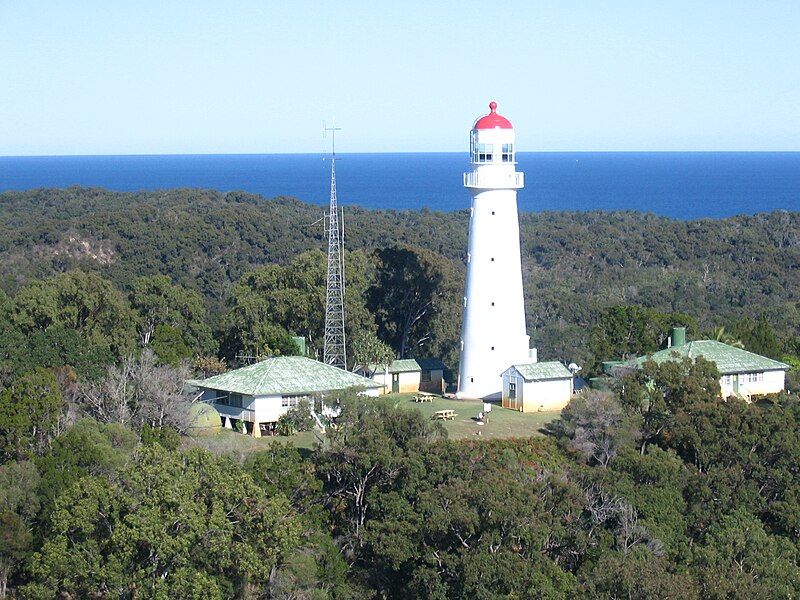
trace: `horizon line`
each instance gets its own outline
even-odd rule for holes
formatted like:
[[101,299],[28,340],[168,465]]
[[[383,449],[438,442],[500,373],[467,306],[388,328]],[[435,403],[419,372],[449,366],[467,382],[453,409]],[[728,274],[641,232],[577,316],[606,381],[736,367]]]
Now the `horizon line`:
[[[55,154],[0,154],[0,159],[17,158],[80,158],[121,157],[175,157],[184,156],[188,157],[251,156],[316,156],[325,157],[329,153],[314,152],[175,152],[157,153],[105,153]],[[702,150],[542,150],[518,151],[517,155],[524,154],[745,154],[793,154],[800,153],[800,149],[792,150],[722,150],[704,149]],[[468,151],[375,151],[339,152],[339,156],[352,155],[381,155],[456,154],[470,155]]]

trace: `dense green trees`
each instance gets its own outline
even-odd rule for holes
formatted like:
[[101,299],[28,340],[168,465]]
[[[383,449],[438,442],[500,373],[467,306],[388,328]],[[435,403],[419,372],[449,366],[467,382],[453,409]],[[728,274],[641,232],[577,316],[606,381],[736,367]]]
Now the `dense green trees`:
[[16,380],[7,388],[0,392],[0,462],[31,457],[47,447],[58,430],[64,409],[60,386],[52,372],[40,368]]
[[395,348],[401,358],[417,356],[440,356],[452,364],[457,360],[456,346],[459,334],[461,304],[459,300],[463,282],[451,262],[434,252],[418,248],[392,246],[376,251],[377,272],[374,284],[370,287],[369,305],[377,318],[379,335]]
[[[796,302],[800,287],[791,267],[800,259],[796,238],[800,225],[798,214],[782,213],[690,222],[678,221],[646,214],[586,212],[521,214],[520,221],[528,326],[542,356],[580,363],[587,372],[600,361],[657,347],[670,325],[688,324],[691,334],[709,336],[720,326],[738,334],[739,323],[757,324],[762,316],[773,326],[780,356],[797,356],[800,310]],[[269,200],[238,192],[224,194],[196,189],[132,194],[74,188],[0,193],[0,220],[10,233],[0,243],[0,287],[13,297],[25,285],[77,267],[106,277],[128,294],[138,277],[168,276],[172,286],[200,292],[212,329],[217,329],[227,310],[243,312],[239,332],[268,313],[275,319],[257,340],[246,340],[249,350],[224,348],[223,355],[254,354],[261,344],[289,351],[277,328],[317,339],[317,327],[302,322],[307,312],[283,320],[237,297],[231,284],[247,284],[245,274],[268,265],[287,265],[301,254],[311,252],[298,272],[272,273],[276,300],[286,294],[294,308],[318,298],[321,250],[325,247],[321,229],[305,225],[319,220],[320,207],[285,198]],[[400,254],[394,250],[394,276],[369,256],[387,247],[412,248],[424,271],[426,263],[440,264],[446,275],[436,317],[426,312],[429,323],[411,336],[426,343],[416,351],[444,358],[455,369],[468,213],[377,211],[348,207],[348,305],[356,327],[366,321],[356,314],[377,276],[403,282]],[[403,326],[397,313],[380,315],[399,293],[377,285],[372,291],[385,298],[366,307],[375,317],[381,339],[401,352]],[[206,354],[214,348],[195,347],[182,325],[164,324],[181,330],[182,348],[174,330],[161,329],[162,344],[172,360],[187,348],[194,354]],[[768,338],[745,335],[752,350],[773,355],[775,348]],[[633,332],[613,318],[613,307],[635,307],[620,309],[623,317],[633,318]],[[608,332],[594,326],[610,317]],[[149,328],[139,323],[136,339]],[[430,261],[419,249],[431,251]],[[237,332],[236,318],[228,323]]]
[[265,588],[276,565],[300,542],[301,526],[286,497],[279,495],[266,496],[243,469],[229,460],[199,450],[176,454],[155,446],[142,449],[117,480],[90,476],[80,479],[57,498],[51,514],[48,535],[39,552],[32,556],[30,571],[35,582],[21,589],[26,597],[52,597],[62,590],[78,598],[98,595],[129,596],[135,589],[141,598],[182,597],[224,598],[240,595],[251,589]]
[[129,305],[113,284],[96,273],[73,270],[45,280],[33,281],[19,291],[15,298],[14,322],[26,334],[47,330],[51,327],[60,325],[77,332],[90,344],[107,345],[117,358],[129,352],[135,347],[134,325],[135,319]]
[[[320,250],[304,252],[286,265],[265,265],[247,272],[233,288],[228,297],[229,307],[223,321],[223,349],[230,360],[240,353],[250,354],[263,353],[265,346],[282,354],[297,353],[289,334],[303,336],[307,341],[311,354],[321,356],[324,345],[324,315],[326,296],[326,256]],[[345,325],[347,338],[352,340],[363,332],[372,332],[375,328],[374,318],[367,310],[365,299],[372,267],[370,258],[364,252],[348,252],[345,258],[347,266],[345,273]],[[348,343],[349,356],[354,354],[352,343]]]
[[[187,399],[180,394],[184,359],[193,357],[204,375],[226,368],[219,355],[297,352],[290,334],[305,335],[312,351],[320,351],[325,276],[322,232],[302,225],[316,221],[319,208],[292,200],[187,190],[127,195],[77,188],[0,194],[0,219],[9,233],[0,242],[0,399],[0,596],[7,583],[18,597],[114,597],[430,598],[493,597],[768,598],[800,594],[800,403],[792,393],[752,403],[718,399],[718,372],[705,360],[647,363],[639,371],[618,370],[611,392],[578,396],[544,439],[452,441],[411,408],[344,395],[340,423],[311,454],[278,444],[248,456],[243,463],[195,449],[177,434]],[[521,224],[528,321],[542,356],[579,361],[589,373],[599,361],[656,351],[673,325],[688,326],[690,335],[720,337],[799,366],[798,215],[785,213],[686,223],[637,213],[522,214]],[[456,366],[467,214],[351,210],[348,216],[347,297],[349,355],[353,361],[376,362],[398,354],[440,356]]]
[[664,347],[672,327],[685,326],[689,336],[697,335],[697,326],[694,318],[688,315],[673,313],[668,314],[636,305],[614,305],[600,312],[596,325],[591,329],[590,350],[597,362],[604,360],[624,360],[652,353]]
[[517,597],[536,598],[718,598],[791,597],[799,592],[797,470],[800,463],[800,402],[787,395],[759,405],[713,399],[705,385],[716,378],[700,360],[671,365],[649,365],[652,393],[663,400],[664,426],[642,447],[643,428],[623,426],[643,421],[641,405],[608,393],[581,400],[564,413],[564,424],[553,428],[554,437],[513,440],[450,441],[413,407],[345,394],[338,428],[331,431],[325,444],[309,454],[279,443],[248,456],[243,464],[196,449],[183,450],[148,434],[141,437],[121,425],[82,420],[68,428],[31,459],[0,464],[0,520],[3,524],[0,571],[21,598],[103,595],[149,597],[220,597],[407,598]]
[[206,308],[201,297],[197,292],[172,283],[169,277],[162,274],[136,278],[133,283],[130,293],[130,301],[133,309],[139,313],[138,328],[141,345],[146,346],[152,342],[155,346],[161,340],[162,344],[170,332],[177,332],[180,340],[190,352],[206,354],[215,350],[217,345],[213,337]]

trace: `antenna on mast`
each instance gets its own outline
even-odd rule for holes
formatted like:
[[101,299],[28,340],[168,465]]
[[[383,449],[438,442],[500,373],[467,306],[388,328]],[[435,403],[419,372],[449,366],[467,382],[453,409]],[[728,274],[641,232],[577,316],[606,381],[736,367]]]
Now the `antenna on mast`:
[[335,151],[335,132],[341,129],[334,126],[328,127],[323,122],[323,138],[327,138],[327,132],[331,132],[331,175],[329,209],[327,228],[328,244],[327,267],[327,280],[324,343],[324,363],[347,370],[346,358],[344,303],[345,282],[343,254],[343,233],[340,229],[338,203],[336,189],[335,164],[337,159]]

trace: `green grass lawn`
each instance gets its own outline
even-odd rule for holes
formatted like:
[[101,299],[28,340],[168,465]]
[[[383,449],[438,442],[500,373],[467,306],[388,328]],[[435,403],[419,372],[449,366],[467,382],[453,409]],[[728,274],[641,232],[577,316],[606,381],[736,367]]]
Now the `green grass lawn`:
[[[498,404],[494,404],[487,423],[479,426],[474,418],[483,407],[482,402],[471,400],[459,400],[436,397],[430,402],[416,403],[412,400],[413,394],[389,394],[382,397],[405,409],[418,410],[429,419],[436,411],[448,409],[455,411],[457,415],[453,421],[442,421],[450,439],[488,439],[518,437],[528,437],[542,434],[540,430],[547,423],[557,418],[561,411],[523,413],[503,408]],[[277,442],[289,442],[299,449],[311,450],[324,435],[316,431],[303,432],[290,436],[276,436],[256,438],[226,429],[221,429],[213,433],[197,434],[184,438],[184,447],[199,446],[217,454],[228,454],[243,455],[249,452],[266,449],[271,444]]]
[[555,419],[560,415],[560,411],[525,413],[502,408],[498,403],[494,403],[486,425],[478,425],[474,418],[483,408],[482,401],[448,399],[434,396],[432,402],[416,403],[412,400],[413,394],[387,394],[385,398],[398,402],[399,406],[420,410],[427,417],[431,417],[436,411],[448,409],[456,411],[457,417],[451,421],[442,421],[450,439],[480,438],[492,438],[527,437],[534,435],[541,435],[540,429],[547,423]]
[[291,436],[268,436],[256,438],[226,429],[220,429],[213,433],[206,433],[194,435],[184,438],[184,447],[200,446],[216,454],[234,454],[239,455],[268,448],[273,442],[289,442],[299,449],[311,450],[317,441],[318,432],[313,431],[301,432]]

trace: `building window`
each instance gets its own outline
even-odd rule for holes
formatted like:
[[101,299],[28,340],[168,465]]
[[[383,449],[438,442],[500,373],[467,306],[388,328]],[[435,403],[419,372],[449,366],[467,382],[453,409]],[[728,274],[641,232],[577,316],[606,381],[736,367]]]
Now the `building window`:
[[243,408],[243,399],[241,394],[235,394],[235,393],[230,395],[230,403],[229,401],[230,406],[238,408]]
[[298,406],[301,401],[307,401],[309,396],[282,396],[281,401],[281,406],[285,408],[293,408]]
[[508,387],[508,396],[510,400],[515,400],[516,398],[516,382],[514,382],[510,381]]
[[478,142],[473,139],[472,150],[472,163],[485,163],[493,161],[493,144],[476,143]]
[[431,382],[432,379],[430,370],[422,370],[421,372],[421,376],[420,378],[422,383],[427,383]]
[[491,214],[493,217],[495,215],[495,211],[492,211]]
[[502,144],[502,151],[501,156],[502,162],[514,162],[513,148],[513,144]]
[[491,302],[491,306],[493,307],[495,306],[495,302]]
[[752,373],[745,373],[740,376],[740,380],[744,383],[757,383],[763,381],[763,372],[756,372]]
[[733,375],[724,375],[722,379],[722,385],[726,387],[732,387],[733,385]]
[[490,260],[492,261],[490,262],[494,262],[495,260],[493,256]]
[[495,347],[493,346],[491,346],[491,350],[494,351],[495,349]]
[[474,379],[472,376],[470,379],[471,384],[472,383],[474,383]]

